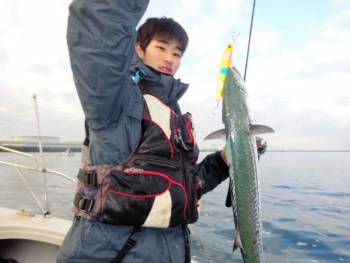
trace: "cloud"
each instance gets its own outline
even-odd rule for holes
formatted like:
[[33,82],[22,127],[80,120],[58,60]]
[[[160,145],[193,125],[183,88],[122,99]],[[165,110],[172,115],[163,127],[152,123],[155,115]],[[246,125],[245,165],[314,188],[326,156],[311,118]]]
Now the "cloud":
[[327,23],[327,27],[332,28],[338,28],[343,26],[341,25],[345,25],[344,29],[349,23],[350,21],[350,10],[343,10],[341,11],[335,15],[328,18]]
[[349,3],[348,0],[331,0],[331,2],[335,5],[339,5],[340,6],[344,4],[348,4]]
[[[7,112],[1,116],[1,133],[3,137],[15,134],[36,134],[35,121],[31,98],[33,94],[38,94],[43,134],[60,136],[67,139],[77,139],[83,137],[83,116],[74,86],[70,70],[65,35],[69,1],[51,1],[35,0],[30,2],[26,1],[8,1],[2,2],[0,11],[1,31],[0,53],[1,81],[2,100],[1,98],[2,112]],[[76,122],[76,127],[72,124]]]
[[[342,11],[328,19],[319,27],[324,30],[315,33],[316,37],[312,39],[305,39],[303,45],[295,46],[293,42],[284,41],[282,34],[274,30],[273,26],[263,26],[270,31],[254,32],[252,46],[253,54],[250,60],[247,85],[252,116],[256,122],[270,125],[276,129],[276,134],[266,136],[270,141],[270,146],[279,149],[350,149],[349,139],[344,138],[350,130],[350,92],[347,84],[350,80],[350,53],[346,51],[350,45],[350,36],[348,30],[335,25],[348,19],[348,11]],[[207,56],[200,57],[195,61],[191,61],[195,67],[186,67],[183,75],[190,80],[192,86],[184,99],[184,107],[191,108],[198,116],[194,115],[200,130],[209,132],[210,128],[217,128],[221,127],[220,114],[213,116],[208,114],[214,107],[212,92],[215,81],[214,73],[218,63],[214,61],[221,56],[216,52],[218,44],[210,39],[206,41],[202,38],[201,42],[207,44],[210,48],[199,48],[198,53],[211,48],[212,50]],[[213,27],[205,35],[215,35]],[[240,42],[247,43],[243,37]],[[199,132],[203,137],[205,134]]]
[[6,26],[4,25],[8,25],[17,26],[21,24],[21,20],[19,15],[16,9],[16,2],[11,0],[2,0],[0,3],[0,21],[2,26],[0,26],[0,28]]
[[[273,126],[276,130],[275,134],[266,136],[269,141],[270,148],[350,148],[350,142],[346,135],[349,131],[350,97],[347,85],[350,80],[350,54],[348,50],[350,43],[350,33],[349,29],[350,12],[346,1],[332,0],[337,8],[330,10],[325,19],[319,19],[319,25],[310,37],[302,33],[304,28],[292,28],[293,32],[300,30],[300,39],[291,40],[272,19],[261,17],[255,21],[248,72],[247,86],[252,116],[255,121]],[[57,135],[65,139],[83,139],[83,115],[75,89],[70,69],[65,34],[70,0],[36,0],[32,1],[16,0],[5,0],[0,2],[0,57],[1,79],[0,87],[2,94],[0,98],[0,135],[27,133],[36,134],[31,102],[32,93],[38,94],[43,132],[48,135]],[[185,54],[182,67],[176,76],[191,84],[189,90],[181,101],[183,111],[192,111],[198,130],[199,140],[214,129],[222,127],[220,109],[215,109],[215,88],[217,67],[224,48],[231,39],[232,32],[240,34],[235,47],[234,63],[243,73],[248,35],[251,4],[244,0],[221,0],[217,1],[201,0],[161,1],[151,1],[144,19],[148,16],[164,16],[173,17],[185,27],[190,37],[189,47]]]
[[[304,48],[298,50],[291,48],[282,52],[280,56],[267,57],[261,56],[252,62],[253,66],[254,80],[249,83],[257,94],[253,93],[254,103],[258,105],[256,109],[268,112],[278,112],[279,117],[274,115],[267,119],[267,114],[260,114],[261,119],[272,120],[277,132],[274,136],[270,136],[273,145],[277,148],[289,148],[299,149],[303,148],[322,149],[349,149],[350,145],[346,135],[350,130],[350,103],[350,94],[347,84],[350,80],[349,62],[350,57],[344,53],[349,44],[348,32],[344,31],[335,34],[328,34],[320,33],[318,39],[307,43]],[[264,91],[258,91],[260,87]],[[264,104],[269,106],[263,107]]]
[[10,62],[10,59],[8,55],[4,52],[0,51],[0,68],[4,67],[4,66]]

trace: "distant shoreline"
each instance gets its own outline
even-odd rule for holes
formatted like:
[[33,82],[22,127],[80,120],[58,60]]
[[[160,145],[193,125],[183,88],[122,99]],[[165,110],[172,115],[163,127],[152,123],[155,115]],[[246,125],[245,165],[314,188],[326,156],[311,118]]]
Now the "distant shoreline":
[[[265,152],[311,152],[309,153],[316,152],[346,152],[350,152],[350,150],[268,150]],[[219,151],[219,149],[200,149],[200,152],[212,152]]]
[[[63,152],[69,149],[70,152],[80,152],[81,150],[81,144],[75,143],[64,143],[60,144],[55,144],[51,145],[45,144],[43,146],[43,151],[46,152]],[[0,144],[2,146],[4,146],[10,148],[14,150],[25,152],[39,152],[39,148],[37,144],[36,145],[14,144]],[[276,150],[270,149],[272,150],[268,150],[265,152],[277,152],[282,153],[284,152],[289,153],[293,152],[300,153],[312,153],[321,152],[319,153],[325,152],[323,153],[332,152],[350,152],[350,150]],[[204,148],[199,150],[201,151],[199,152],[211,152],[220,151],[221,149],[214,148],[210,149],[208,148]],[[7,152],[5,151],[4,151],[0,149],[0,152]]]
[[[81,146],[77,145],[62,144],[60,145],[45,145],[44,143],[43,148],[43,152],[64,152],[68,150],[70,151],[68,152],[81,152]],[[7,147],[11,149],[23,152],[39,152],[39,148],[36,144],[36,146],[30,145],[15,145],[11,144],[11,145],[2,144],[1,146]],[[7,151],[0,149],[0,152],[7,152]]]
[[269,150],[266,152],[350,152],[350,150]]

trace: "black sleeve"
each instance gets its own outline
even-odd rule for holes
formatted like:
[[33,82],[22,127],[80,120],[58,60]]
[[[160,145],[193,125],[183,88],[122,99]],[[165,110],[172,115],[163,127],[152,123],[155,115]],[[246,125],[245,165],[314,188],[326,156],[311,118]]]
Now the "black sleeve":
[[202,186],[202,195],[212,190],[217,186],[229,176],[229,168],[226,164],[221,157],[220,152],[215,152],[207,156],[199,163],[194,166],[194,173],[198,174],[201,180]]
[[85,121],[85,138],[83,144],[84,145],[88,147],[89,145],[89,129],[86,119]]

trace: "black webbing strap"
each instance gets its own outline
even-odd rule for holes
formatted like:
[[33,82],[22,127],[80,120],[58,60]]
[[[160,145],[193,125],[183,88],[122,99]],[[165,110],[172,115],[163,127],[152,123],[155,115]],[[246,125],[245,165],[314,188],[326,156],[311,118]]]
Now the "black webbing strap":
[[191,263],[191,259],[190,246],[190,239],[189,234],[190,236],[190,231],[187,225],[182,225],[183,232],[184,236],[185,246],[185,263]]
[[231,179],[230,177],[228,188],[226,199],[225,204],[226,207],[231,207],[232,205],[232,186]]
[[98,187],[97,177],[97,173],[98,172],[94,171],[87,172],[82,169],[79,169],[77,177],[78,177],[78,179],[82,181],[87,186],[94,187]]
[[141,227],[139,226],[134,226],[131,233],[128,238],[126,242],[115,258],[110,262],[113,263],[120,263],[121,261],[132,248],[136,245],[139,235],[141,231]]

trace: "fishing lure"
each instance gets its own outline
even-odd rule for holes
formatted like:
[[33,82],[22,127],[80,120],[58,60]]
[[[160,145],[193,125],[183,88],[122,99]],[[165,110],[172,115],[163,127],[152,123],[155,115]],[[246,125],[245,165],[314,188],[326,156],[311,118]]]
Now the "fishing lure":
[[231,66],[231,60],[233,52],[233,44],[229,43],[226,47],[219,65],[218,73],[217,90],[216,97],[218,102],[222,100],[223,96],[223,92],[225,79],[230,66]]

